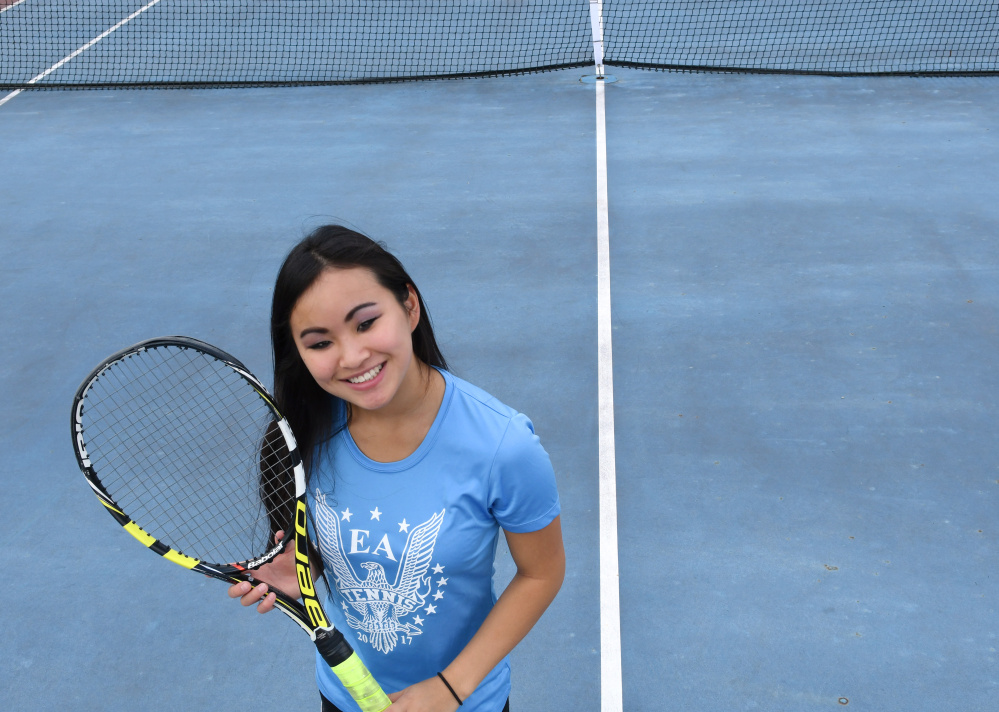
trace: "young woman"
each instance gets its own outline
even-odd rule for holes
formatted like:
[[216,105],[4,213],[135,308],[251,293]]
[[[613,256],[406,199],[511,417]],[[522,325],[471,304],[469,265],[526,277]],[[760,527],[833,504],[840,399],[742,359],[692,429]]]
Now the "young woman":
[[[392,699],[393,712],[499,712],[508,708],[510,673],[507,655],[530,630],[559,591],[564,575],[564,555],[559,518],[560,506],[551,464],[528,418],[448,372],[419,291],[398,260],[371,239],[338,225],[318,228],[291,251],[280,270],[273,295],[271,326],[275,371],[274,397],[292,425],[306,462],[312,535],[331,585],[326,611]],[[325,712],[358,709],[318,655],[317,677]],[[498,530],[503,529],[517,573],[497,600],[491,584]],[[299,593],[291,555],[262,568],[259,578],[288,593]],[[275,604],[266,584],[231,586],[229,595],[266,613]]]

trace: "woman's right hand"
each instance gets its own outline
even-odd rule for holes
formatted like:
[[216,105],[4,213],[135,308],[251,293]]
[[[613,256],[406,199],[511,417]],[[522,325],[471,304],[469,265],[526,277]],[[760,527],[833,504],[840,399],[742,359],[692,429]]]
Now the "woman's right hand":
[[[270,590],[272,586],[285,594],[294,598],[301,598],[301,593],[296,571],[294,547],[292,543],[270,562],[253,571],[254,584],[245,581],[234,584],[228,588],[229,598],[239,598],[242,605],[246,607],[256,605],[259,613],[267,613],[273,609],[276,601],[276,595]],[[284,531],[278,531],[276,537],[279,541],[284,535]]]

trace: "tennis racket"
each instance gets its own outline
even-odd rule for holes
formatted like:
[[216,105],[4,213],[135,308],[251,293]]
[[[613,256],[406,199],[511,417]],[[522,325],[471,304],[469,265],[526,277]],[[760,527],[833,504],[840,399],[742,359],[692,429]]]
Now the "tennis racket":
[[[237,359],[210,345],[184,336],[146,340],[107,358],[86,378],[75,396],[72,413],[72,435],[80,468],[102,504],[124,529],[155,553],[183,567],[229,583],[254,582],[253,571],[281,554],[289,540],[294,542],[296,572],[302,595],[302,603],[272,587],[278,607],[307,632],[327,663],[364,712],[379,712],[392,704],[341,633],[331,625],[321,605],[309,563],[305,475],[293,433],[262,384]],[[287,534],[279,541],[275,535],[280,530]]]

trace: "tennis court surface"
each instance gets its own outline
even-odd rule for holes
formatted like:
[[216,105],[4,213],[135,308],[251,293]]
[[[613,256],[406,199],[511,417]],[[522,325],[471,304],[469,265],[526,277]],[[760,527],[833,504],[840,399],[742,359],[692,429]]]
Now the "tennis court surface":
[[[111,352],[152,335],[186,334],[218,345],[267,375],[270,290],[283,254],[314,225],[343,221],[389,244],[418,280],[455,373],[530,415],[557,469],[568,560],[567,581],[552,608],[513,656],[513,710],[991,710],[996,696],[999,461],[995,452],[999,338],[999,90],[996,3],[918,2],[892,14],[891,3],[723,2],[516,2],[404,3],[398,16],[374,15],[392,3],[126,1],[112,8],[36,0],[0,2],[0,176],[0,311],[4,514],[0,540],[11,562],[0,588],[4,710],[127,710],[318,709],[310,642],[282,616],[257,616],[226,598],[224,586],[151,557],[102,512],[75,464],[70,439],[71,396],[90,369]],[[467,77],[460,80],[368,81],[430,75]],[[37,90],[42,85],[91,85],[88,91]],[[127,91],[120,86],[218,87]]]

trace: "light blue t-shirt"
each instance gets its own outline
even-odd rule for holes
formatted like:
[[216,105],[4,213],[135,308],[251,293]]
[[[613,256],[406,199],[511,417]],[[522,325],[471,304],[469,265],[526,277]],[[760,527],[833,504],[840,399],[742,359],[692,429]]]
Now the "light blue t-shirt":
[[[308,497],[314,533],[334,589],[324,607],[332,622],[343,633],[387,693],[435,676],[458,655],[480,626],[497,599],[491,582],[499,528],[516,533],[536,531],[551,523],[561,511],[553,469],[529,419],[472,385],[442,370],[446,386],[444,398],[433,425],[419,448],[402,462],[380,463],[367,458],[357,447],[346,428],[336,436],[310,478]],[[464,702],[462,712],[500,712],[510,693],[510,664],[505,658]],[[324,696],[345,711],[359,709],[317,654],[317,682]]]

